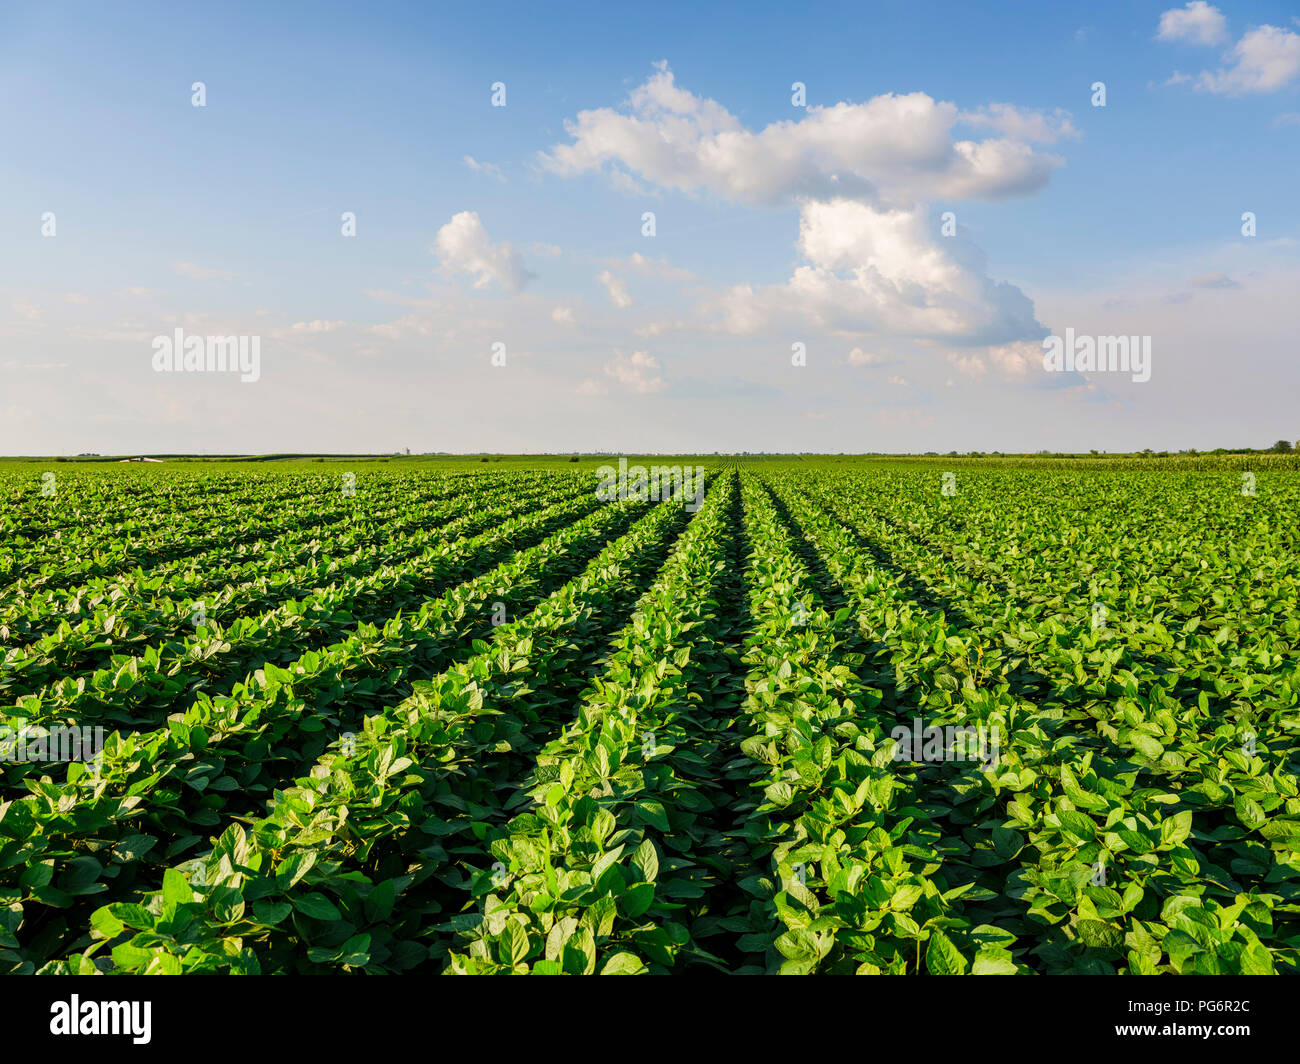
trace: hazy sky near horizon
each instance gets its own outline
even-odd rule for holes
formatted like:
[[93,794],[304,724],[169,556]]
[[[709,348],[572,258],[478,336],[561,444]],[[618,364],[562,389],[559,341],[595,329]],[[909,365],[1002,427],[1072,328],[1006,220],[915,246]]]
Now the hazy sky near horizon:
[[[1300,292],[1300,22],[1294,3],[912,3],[871,4],[542,4],[6,5],[0,25],[0,453],[366,451],[868,451],[1206,448],[1300,438],[1297,296]],[[156,372],[155,338],[183,335],[259,337],[261,375]],[[1043,337],[1150,336],[1151,374],[1045,371]]]

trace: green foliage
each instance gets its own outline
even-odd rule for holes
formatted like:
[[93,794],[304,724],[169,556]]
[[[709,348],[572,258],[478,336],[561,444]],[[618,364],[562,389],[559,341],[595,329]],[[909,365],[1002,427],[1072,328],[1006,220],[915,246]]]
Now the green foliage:
[[[1094,468],[1015,467],[816,459],[712,465],[706,504],[695,514],[678,501],[598,502],[593,467],[427,470],[398,462],[359,471],[349,495],[330,464],[251,474],[247,468],[67,465],[51,498],[30,468],[1,471],[0,726],[34,735],[64,724],[105,728],[97,762],[0,759],[0,968],[17,972],[630,974],[710,970],[799,974],[1267,974],[1300,971],[1300,793],[1294,776],[1300,720],[1300,609],[1293,523],[1300,487],[1284,458],[1258,455],[1253,495],[1221,457],[1148,471],[1095,459]],[[996,737],[993,756],[949,745],[963,731]],[[955,495],[940,491],[947,467],[957,468]],[[917,721],[931,740],[901,741]]]

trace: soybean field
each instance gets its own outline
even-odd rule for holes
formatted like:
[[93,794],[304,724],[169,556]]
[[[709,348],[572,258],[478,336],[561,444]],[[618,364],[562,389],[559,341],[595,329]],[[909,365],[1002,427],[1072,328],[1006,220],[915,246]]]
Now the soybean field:
[[1289,467],[1234,470],[708,458],[697,495],[622,481],[613,493],[596,463],[213,463],[10,465],[0,471],[0,967],[12,973],[310,973],[1277,974],[1300,971],[1300,571],[1296,529],[1300,476]]

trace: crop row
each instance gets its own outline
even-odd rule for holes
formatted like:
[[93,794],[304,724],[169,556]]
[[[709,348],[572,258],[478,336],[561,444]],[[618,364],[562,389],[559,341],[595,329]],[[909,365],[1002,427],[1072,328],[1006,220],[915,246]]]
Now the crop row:
[[66,624],[34,645],[7,652],[0,692],[13,691],[26,706],[33,696],[52,711],[128,725],[136,721],[136,708],[147,703],[166,705],[198,686],[209,690],[224,677],[238,678],[251,663],[278,661],[283,653],[328,642],[331,634],[360,620],[376,621],[428,596],[431,581],[446,580],[445,544],[471,537],[527,510],[543,510],[574,495],[570,485],[537,496],[477,497],[458,520],[448,511],[433,529],[402,538],[386,553],[363,547],[347,555],[323,557],[314,564],[230,587],[202,602],[203,616],[195,615],[195,600],[163,596],[150,608],[132,610],[122,599],[74,627]]
[[[12,583],[0,605],[43,591],[71,587],[142,567],[162,574],[191,559],[217,565],[239,558],[240,551],[251,556],[260,552],[260,543],[278,540],[287,529],[329,528],[354,522],[360,513],[362,520],[400,520],[410,503],[411,494],[384,481],[373,487],[361,481],[350,494],[340,485],[324,499],[295,500],[289,507],[279,498],[266,499],[258,506],[241,507],[235,528],[230,527],[230,512],[201,521],[178,517],[187,523],[166,535],[155,529],[139,537],[110,537],[105,547],[102,532],[92,524],[66,536],[62,531],[40,540],[40,551],[0,551],[0,569]],[[453,498],[463,493],[458,486],[449,485],[428,494],[438,498]],[[40,500],[51,509],[59,505],[57,497]]]
[[[664,503],[526,614],[493,630],[490,643],[473,643],[475,655],[358,721],[358,733],[335,742],[296,785],[276,793],[272,811],[246,830],[238,823],[227,829],[186,878],[176,867],[166,870],[162,887],[139,906],[112,903],[92,918],[90,951],[65,963],[76,970],[91,963],[88,956],[109,940],[114,969],[134,971],[293,970],[324,965],[386,970],[412,968],[428,957],[428,947],[418,942],[423,908],[413,897],[420,889],[435,896],[424,905],[437,908],[436,895],[446,887],[434,874],[447,871],[442,840],[452,832],[475,832],[462,793],[495,777],[494,765],[535,744],[565,704],[565,677],[580,683],[602,654],[607,625],[635,600],[638,583],[655,564],[685,516],[680,503]],[[445,820],[433,812],[451,803],[463,816]],[[422,629],[438,631],[438,615],[424,617]],[[596,515],[635,508],[640,504],[619,504]],[[521,572],[537,563],[521,556]],[[402,920],[393,916],[400,898]]]
[[[1106,676],[1087,679],[1082,650],[1061,644],[1065,631],[1022,625],[990,589],[895,539],[889,556],[848,521],[841,525],[796,492],[785,493],[794,511],[821,546],[819,554],[853,599],[864,631],[885,632],[898,685],[921,695],[925,725],[984,728],[1000,738],[997,772],[972,772],[970,762],[920,764],[918,783],[938,786],[955,825],[980,854],[982,885],[992,885],[999,926],[1033,949],[1036,966],[1049,971],[1233,971],[1295,966],[1295,942],[1270,950],[1260,938],[1274,939],[1274,920],[1293,921],[1295,784],[1284,752],[1243,753],[1237,727],[1222,723],[1208,741],[1199,739],[1201,706],[1187,708],[1166,696],[1150,669],[1111,675],[1101,652],[1091,656]],[[877,608],[882,578],[907,591],[910,601],[896,613]],[[843,561],[856,555],[872,562],[865,577]],[[927,591],[961,608],[938,609]],[[884,542],[887,531],[876,525],[871,531]]]

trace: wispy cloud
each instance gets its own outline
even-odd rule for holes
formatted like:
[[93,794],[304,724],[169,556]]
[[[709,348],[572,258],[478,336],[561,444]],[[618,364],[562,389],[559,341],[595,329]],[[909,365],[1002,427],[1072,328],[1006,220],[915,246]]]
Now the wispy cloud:
[[63,362],[25,363],[15,360],[10,360],[0,364],[0,368],[9,371],[51,372],[66,369],[69,363]]
[[291,327],[293,332],[311,334],[332,332],[348,326],[349,322],[341,320],[315,320],[294,323]]
[[633,272],[645,277],[668,280],[690,281],[697,279],[692,271],[672,265],[664,258],[655,259],[645,256],[638,252],[634,252],[630,256],[605,260],[607,265],[624,271]]
[[660,372],[660,365],[656,359],[644,351],[635,351],[628,355],[616,350],[615,357],[602,367],[608,382],[589,379],[582,381],[577,390],[580,395],[607,395],[612,387],[640,394],[650,394],[663,391],[667,385]]
[[183,261],[177,261],[172,264],[173,271],[181,276],[193,279],[214,280],[228,280],[233,279],[233,273],[224,270],[204,267],[191,262]]
[[1059,108],[1050,113],[1021,108],[1005,103],[992,103],[973,111],[965,111],[960,114],[961,121],[972,127],[990,129],[1007,138],[1028,143],[1053,143],[1062,139],[1078,138],[1082,135],[1073,124],[1072,117],[1069,112]]
[[1228,276],[1220,272],[1201,274],[1191,279],[1191,284],[1195,287],[1210,289],[1237,289],[1241,287],[1240,283]]
[[595,277],[603,285],[610,300],[616,306],[625,309],[633,305],[633,301],[628,291],[625,280],[608,270],[604,270]]
[[492,163],[482,162],[467,154],[463,157],[465,165],[474,171],[482,174],[505,184],[506,178],[500,167]]
[[874,352],[868,352],[859,347],[854,347],[849,351],[847,360],[850,365],[875,368],[895,364],[898,360],[889,360]]

